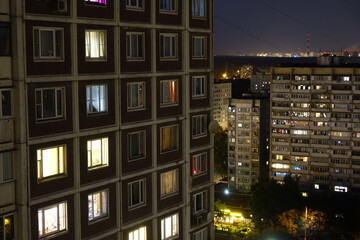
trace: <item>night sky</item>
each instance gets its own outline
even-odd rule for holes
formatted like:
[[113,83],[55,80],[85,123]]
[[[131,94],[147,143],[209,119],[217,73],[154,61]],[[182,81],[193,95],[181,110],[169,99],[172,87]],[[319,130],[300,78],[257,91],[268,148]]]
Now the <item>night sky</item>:
[[306,52],[306,34],[310,33],[310,51],[328,51],[354,48],[360,51],[360,0],[214,0],[214,23],[215,45],[215,55],[228,55],[245,54],[261,52],[297,52],[299,47],[304,52]]

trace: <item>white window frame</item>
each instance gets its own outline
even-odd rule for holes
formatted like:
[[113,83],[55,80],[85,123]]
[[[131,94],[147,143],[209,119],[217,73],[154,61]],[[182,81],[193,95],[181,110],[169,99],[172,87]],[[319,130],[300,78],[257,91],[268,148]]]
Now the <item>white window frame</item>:
[[[160,106],[162,107],[178,105],[178,94],[179,92],[178,81],[177,79],[174,79],[170,80],[161,80],[160,83]],[[171,101],[171,99],[165,99],[164,96],[164,90],[165,88],[169,89],[166,91],[170,94],[168,95],[171,96],[171,90],[169,86],[169,84],[172,84],[175,89],[176,93],[176,99],[175,101]]]
[[[109,190],[107,189],[104,190],[99,191],[89,194],[88,195],[88,220],[89,222],[93,222],[98,220],[101,219],[101,220],[109,216]],[[94,205],[97,203],[94,203],[94,198],[98,197],[96,196],[99,195],[100,207],[99,215],[97,216],[95,216],[95,209]]]
[[[0,89],[0,119],[8,118],[12,116],[12,93],[11,89]],[[4,109],[3,104],[4,106],[5,97],[3,95],[4,92],[9,92],[10,96],[10,114],[5,115],[4,113]]]
[[[86,61],[106,61],[107,59],[107,32],[108,31],[104,30],[85,29],[85,57]],[[98,51],[97,56],[91,56],[91,50],[94,44],[95,46],[96,44],[97,43],[93,43],[92,44],[90,34],[92,33],[96,33],[97,35],[98,46],[97,44]],[[101,41],[101,34],[105,35],[104,36],[103,43]],[[86,37],[89,36],[88,38]]]
[[135,4],[133,6],[132,1],[133,0],[126,0],[126,8],[130,10],[132,10],[143,11],[145,8],[144,0],[135,0]]
[[[37,149],[37,179],[39,182],[42,181],[49,179],[55,178],[62,177],[66,176],[66,168],[67,152],[66,145],[56,145],[58,146],[54,146],[43,148]],[[57,159],[50,159],[51,163],[53,160],[57,165],[57,172],[54,174],[46,176],[44,176],[44,164],[46,164],[44,161],[44,151],[53,150],[55,150],[56,148],[57,154]]]
[[207,170],[207,152],[203,152],[203,153],[196,154],[192,156],[192,174],[193,176],[197,176],[201,175],[206,174]]
[[[146,131],[138,131],[136,132],[132,132],[128,133],[128,139],[127,137],[128,145],[128,161],[133,161],[141,159],[146,157]],[[132,147],[132,143],[131,139],[133,135],[138,135],[138,137],[137,139],[139,140],[137,148],[139,154],[135,156],[136,155],[132,156],[131,151]]]
[[[45,27],[35,26],[37,27],[33,27],[33,56],[35,61],[42,61],[42,60],[46,61],[51,60],[58,60],[63,61],[64,59],[64,29],[62,28],[50,27]],[[53,38],[53,43],[52,45],[54,52],[53,56],[42,56],[41,51],[41,32],[46,32],[44,31],[51,32],[52,32]],[[58,40],[61,42],[57,42],[56,35],[57,31],[60,35],[60,39]],[[61,48],[59,52],[57,52],[57,45],[60,45],[60,49]],[[35,35],[36,37],[37,34],[38,43],[37,43]],[[38,47],[38,53],[36,50]]]
[[[38,226],[39,238],[41,238],[57,234],[63,232],[67,232],[68,227],[67,224],[68,224],[67,217],[68,216],[67,211],[67,203],[66,201],[56,204],[52,205],[42,208],[38,209]],[[55,208],[56,208],[57,214],[57,223],[56,221],[57,226],[57,230],[51,232],[45,233],[46,228],[45,223],[45,211]],[[61,218],[60,213],[60,207],[62,207],[63,213],[62,212],[63,216],[64,219],[59,219]],[[61,225],[60,221],[63,220],[62,224]]]
[[[10,214],[6,215],[0,216],[0,229],[2,229],[2,231],[0,233],[0,238],[6,240],[15,240],[15,229],[14,216],[13,214]],[[13,238],[9,238],[7,235],[6,229],[9,229],[7,225],[11,226],[10,227],[10,230]]]
[[207,228],[203,228],[205,229],[202,229],[198,231],[193,234],[193,240],[206,240],[207,238],[206,239],[207,235]]
[[[207,37],[205,36],[193,36],[192,39],[192,58],[197,59],[203,59],[207,57]],[[197,54],[198,50],[197,52],[195,48],[196,46],[195,42],[197,41],[201,41],[198,43],[201,43],[201,49],[200,54]]]
[[[192,18],[198,18],[202,19],[206,18],[206,0],[192,0]],[[203,9],[203,12],[200,10]],[[203,5],[202,7],[200,6]]]
[[193,139],[201,137],[207,136],[207,115],[194,115],[196,116],[192,116],[192,137]]
[[[205,98],[206,96],[206,76],[193,76],[192,79],[192,94],[193,98]],[[198,93],[197,95],[197,89],[199,85],[200,91],[199,95]],[[198,86],[197,83],[199,80],[199,84]]]
[[[53,88],[43,88],[35,89],[35,112],[36,120],[39,121],[53,120],[65,118],[65,110],[66,112],[65,105],[66,107],[65,98],[65,88],[63,87],[55,87]],[[53,106],[55,111],[55,115],[54,116],[46,117],[44,115],[44,91],[49,91],[47,90],[51,90],[55,92],[54,94],[55,100],[54,98],[55,106]],[[41,103],[37,102],[37,94],[40,94],[40,99]],[[58,93],[60,93],[60,102],[59,104]],[[42,112],[38,114],[39,109]],[[59,107],[61,110],[61,112],[59,112]]]
[[[203,205],[205,205],[204,201],[206,198],[205,199],[206,191],[204,191],[193,195],[194,209],[194,214],[197,214],[202,212],[206,210],[206,207]],[[199,210],[197,210],[198,206],[197,205],[197,197],[200,197],[201,199],[201,205]]]
[[[177,12],[177,0],[159,0],[159,11],[162,13],[172,14],[176,14]],[[168,2],[168,6],[170,7],[167,8],[161,7],[162,2]]]
[[[107,137],[103,137],[105,138],[99,138],[87,140],[86,144],[87,150],[87,167],[88,171],[89,171],[100,168],[107,167],[109,166],[109,138]],[[96,164],[93,164],[93,152],[97,149],[92,149],[93,146],[91,145],[96,141],[100,141],[100,146],[101,144],[100,151],[100,163]]]
[[[162,198],[174,195],[178,193],[179,183],[179,174],[178,169],[174,169],[169,171],[161,173],[160,176],[160,194],[161,198]],[[171,186],[166,189],[165,184],[170,184]]]
[[[160,33],[159,36],[159,52],[160,60],[177,60],[178,58],[178,34],[172,33]],[[167,45],[165,44],[165,40],[166,38],[170,38],[169,45]],[[169,55],[164,54],[169,51]],[[167,51],[167,47],[171,48]]]
[[[138,180],[128,183],[128,205],[129,209],[131,209],[139,207],[145,205],[146,201],[146,179],[142,179]],[[133,199],[132,195],[133,187],[134,184],[139,184],[139,193],[138,191],[139,197],[139,202],[137,203],[133,203]]]
[[[160,128],[160,153],[166,153],[171,151],[175,151],[178,150],[179,146],[179,126],[177,125],[168,125],[170,126],[165,126]],[[171,140],[174,142],[172,142],[174,146],[172,146],[168,148],[164,149],[162,148],[164,139],[163,132],[165,128],[171,128],[174,130],[170,130],[171,132],[170,136],[174,139]]]
[[[144,61],[145,59],[145,33],[143,32],[127,32],[126,35],[126,59],[132,61]],[[136,54],[134,56],[132,53],[132,48],[133,48],[131,39],[133,35],[136,35],[137,37],[137,42],[135,47],[137,48]],[[141,49],[139,49],[139,37],[141,37],[142,38]]]
[[128,240],[146,240],[147,238],[147,231],[146,226],[141,226],[143,227],[140,227],[134,230],[129,232],[128,236]]
[[172,215],[161,219],[161,240],[165,240],[172,239],[178,236],[179,236],[179,217],[178,213]]
[[[108,109],[107,102],[107,84],[94,84],[92,85],[86,85],[86,110],[87,114],[94,114],[107,113]],[[93,88],[98,88],[94,90],[98,91],[97,92],[98,98],[96,99],[93,98]],[[94,110],[94,102],[97,102],[98,107],[99,105],[99,110]]]
[[[144,82],[128,82],[127,85],[127,110],[133,111],[146,109],[145,108],[146,106],[146,83]],[[132,105],[132,99],[136,96],[133,96],[132,92],[132,88],[137,86],[137,105]]]
[[[11,151],[6,151],[8,152],[0,152],[0,183],[1,183],[13,180],[13,155]],[[6,177],[5,178],[6,173],[8,173],[10,174]]]

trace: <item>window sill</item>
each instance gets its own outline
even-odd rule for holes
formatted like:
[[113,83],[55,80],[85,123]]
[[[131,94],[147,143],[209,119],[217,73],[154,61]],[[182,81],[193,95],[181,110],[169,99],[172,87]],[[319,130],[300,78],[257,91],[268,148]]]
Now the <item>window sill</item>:
[[105,168],[110,166],[108,165],[99,165],[97,166],[91,167],[87,167],[87,170],[88,172],[100,169]]
[[85,58],[85,61],[88,62],[107,62],[107,59],[105,58]]
[[140,61],[144,62],[145,60],[145,58],[126,58],[126,61],[131,62],[142,62]]
[[207,17],[205,16],[192,16],[192,19],[199,20],[205,20],[203,21],[207,20]]
[[160,154],[166,154],[172,152],[177,151],[180,149],[176,147],[177,148],[173,148],[164,150],[160,150]]
[[146,158],[146,155],[142,155],[144,156],[140,156],[135,158],[130,158],[132,159],[128,158],[128,162],[134,162],[140,160],[142,160]]
[[199,99],[204,99],[208,97],[205,95],[192,95],[192,99],[196,100]]
[[146,203],[141,203],[136,205],[130,206],[128,206],[128,210],[131,211],[141,208],[146,206]]
[[60,175],[55,175],[47,177],[41,178],[42,179],[37,179],[37,184],[45,183],[51,181],[53,181],[67,177],[67,175],[65,174],[58,174]]
[[160,57],[160,61],[163,62],[168,62],[166,61],[173,62],[178,61],[180,60],[176,57]]
[[62,121],[66,120],[66,118],[64,117],[59,117],[61,118],[56,118],[40,119],[36,119],[36,124],[47,123],[51,122]]
[[102,112],[87,112],[86,116],[89,117],[95,117],[103,115],[108,115],[108,112],[106,111]]
[[127,112],[130,112],[143,111],[147,108],[145,107],[139,107],[137,108],[127,108]]
[[192,139],[197,139],[205,137],[207,137],[207,135],[205,132],[204,134],[194,135],[193,134]]
[[109,214],[108,214],[105,216],[97,217],[91,220],[88,220],[88,225],[92,225],[107,219],[109,218]]
[[195,178],[200,177],[205,175],[208,173],[205,171],[203,172],[198,173],[194,174],[193,172],[192,177]]
[[66,61],[62,58],[34,58],[33,61],[36,62],[40,63],[43,62],[64,62]]
[[145,11],[145,8],[135,7],[130,6],[126,6],[126,10],[128,11],[143,12]]
[[161,10],[160,8],[159,13],[161,14],[176,15],[178,15],[178,11],[176,10]]
[[161,196],[160,195],[160,200],[162,200],[173,197],[179,194],[179,193],[177,190],[176,192],[165,194]]
[[179,106],[179,104],[177,103],[172,103],[170,104],[160,104],[160,108],[175,107]]
[[205,56],[192,56],[192,60],[207,60],[207,57]]

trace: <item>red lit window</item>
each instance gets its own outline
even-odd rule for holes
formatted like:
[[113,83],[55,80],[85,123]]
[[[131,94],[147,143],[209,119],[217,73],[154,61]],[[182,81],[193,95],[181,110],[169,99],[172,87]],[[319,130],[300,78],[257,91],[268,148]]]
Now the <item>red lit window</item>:
[[199,153],[201,154],[197,154],[192,157],[192,173],[194,176],[200,174],[205,173],[206,171],[206,164],[207,154],[205,153]]

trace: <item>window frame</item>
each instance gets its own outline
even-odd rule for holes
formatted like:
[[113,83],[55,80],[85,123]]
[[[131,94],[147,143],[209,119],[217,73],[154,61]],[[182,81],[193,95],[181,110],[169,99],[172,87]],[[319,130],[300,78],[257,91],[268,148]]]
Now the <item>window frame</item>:
[[[0,184],[3,183],[11,181],[14,179],[14,170],[13,155],[12,151],[6,151],[4,152],[0,152]],[[10,168],[10,174],[9,177],[5,179],[5,172],[9,172],[5,170],[9,170],[9,169],[4,166],[6,166]],[[9,161],[8,165],[5,164],[5,161]],[[4,156],[7,155],[8,157]]]
[[[192,36],[192,58],[195,59],[206,59],[207,57],[207,37],[205,36]],[[201,54],[197,55],[195,55],[196,50],[195,49],[195,41],[197,40],[201,40]]]
[[[64,145],[57,145],[48,147],[40,148],[36,150],[37,161],[37,182],[40,183],[45,181],[52,180],[64,177],[66,177],[67,173],[67,148],[66,144],[62,144]],[[54,149],[58,150],[57,151],[57,160],[55,161],[57,165],[58,171],[56,174],[50,175],[44,177],[44,169],[43,162],[44,160],[43,151],[49,150],[53,150]],[[62,155],[63,159],[61,161],[61,157]],[[52,160],[54,159],[49,159]]]
[[[138,208],[146,205],[146,179],[144,178],[142,179],[136,180],[128,183],[128,207],[130,210]],[[133,184],[135,184],[137,183],[140,185],[138,195],[139,193],[139,203],[133,203],[133,188]]]
[[[128,239],[131,240],[142,240],[147,239],[147,230],[146,226],[142,226],[138,228],[131,231],[129,231],[128,235]],[[141,236],[140,232],[143,228],[144,237],[142,239]],[[135,236],[138,236],[138,238],[135,238]],[[134,233],[137,232],[137,234]]]
[[[170,79],[166,80],[161,80],[160,83],[160,107],[170,107],[179,105],[179,94],[178,79]],[[166,102],[164,100],[164,87],[169,86],[167,85],[174,81],[174,86],[176,93],[176,101],[174,102],[170,101]],[[171,98],[171,86],[168,91],[169,92],[170,100]]]
[[[37,212],[38,212],[37,219],[38,217],[38,234],[39,238],[44,238],[49,236],[56,235],[62,233],[66,233],[68,230],[68,220],[67,205],[67,201],[64,201],[62,202],[41,208],[39,208]],[[57,209],[57,225],[58,229],[59,229],[60,225],[60,219],[61,217],[59,215],[60,212],[59,207],[61,204],[65,204],[63,205],[64,223],[63,221],[64,228],[59,230],[57,230],[49,233],[45,233],[41,234],[40,236],[40,225],[42,225],[41,229],[44,233],[45,231],[46,228],[45,223],[45,211],[50,209],[55,208]],[[39,212],[41,212],[41,223],[39,217],[39,216]]]
[[[145,61],[145,32],[126,32],[126,45],[125,43],[126,51],[126,60],[129,61]],[[133,35],[137,35],[138,37],[141,36],[142,38],[142,48],[140,52],[139,46],[139,42],[138,44],[139,39],[137,39],[137,55],[141,52],[141,56],[137,56],[132,56],[132,46],[131,39],[129,43],[128,37],[132,38],[130,37]]]
[[130,3],[133,1],[129,0],[126,0],[126,8],[127,10],[138,11],[144,11],[145,9],[145,7],[144,0],[135,0],[136,2],[135,6],[134,6]]
[[[95,1],[91,0],[84,0],[85,5],[86,4],[98,6],[107,6],[107,0],[99,0]],[[105,3],[101,3],[98,1],[105,1]]]
[[[12,98],[12,90],[8,88],[2,88],[4,89],[0,89],[0,119],[4,119],[11,118],[12,116],[13,111],[12,106],[13,99]],[[4,115],[4,110],[5,112],[3,105],[5,105],[5,98],[3,94],[3,92],[8,92],[10,97],[9,98],[9,104],[10,104],[9,108],[10,114],[6,115]]]
[[[98,61],[107,61],[107,30],[93,29],[86,29],[84,30],[85,38],[85,61],[89,62]],[[89,51],[91,54],[91,47],[92,46],[90,39],[92,38],[89,38],[89,43],[87,43],[87,34],[91,35],[91,32],[95,32],[98,33],[98,40],[99,44],[98,47],[98,51],[99,57],[92,57],[90,55],[88,56]],[[104,34],[103,51],[103,56],[100,56],[101,48],[101,40],[100,34],[102,33]],[[87,50],[88,48],[88,52]]]
[[[176,213],[169,216],[162,218],[160,222],[161,227],[160,228],[160,238],[161,240],[165,240],[172,239],[179,236],[179,215],[180,214]],[[171,235],[166,237],[166,235],[165,237],[167,227],[166,224],[166,220],[168,219],[170,218],[170,226]],[[175,226],[177,228],[173,229],[171,229]],[[174,218],[176,223],[174,225]]]
[[[104,114],[108,113],[108,85],[106,84],[89,84],[87,85],[86,86],[86,114],[89,115],[93,115]],[[97,99],[98,103],[101,109],[101,103],[103,99],[104,103],[104,106],[105,110],[93,111],[93,104],[92,88],[97,86],[98,88],[98,93],[99,99]],[[104,95],[103,97],[99,96],[101,95],[101,87],[105,88],[104,89]],[[90,87],[90,96],[88,96],[88,90]],[[91,107],[90,105],[91,102]]]
[[199,153],[192,156],[192,176],[195,177],[203,175],[207,173],[207,162],[208,156],[207,152],[201,152],[203,153]]
[[[207,7],[206,0],[192,0],[191,7],[191,14],[192,18],[196,19],[200,19],[203,20],[207,18]],[[200,6],[201,3],[203,3],[203,17],[199,9],[201,9]],[[198,6],[194,6],[195,3],[199,4]],[[194,11],[197,9],[199,11]],[[197,7],[196,8],[196,9],[193,8]]]
[[[177,195],[179,191],[179,173],[178,169],[173,169],[168,171],[160,173],[160,198],[162,199],[175,195]],[[170,172],[172,176],[170,176],[171,180],[171,186],[172,191],[166,192],[166,190],[164,184],[170,184],[170,183],[166,181],[167,177],[166,174],[169,174]],[[173,174],[175,175],[172,175]]]
[[[167,61],[171,60],[173,61],[178,60],[178,34],[176,33],[160,33],[159,36],[159,51],[160,61]],[[169,48],[170,46],[169,52],[173,53],[168,56],[165,56],[166,50],[166,46],[164,43],[165,38],[171,38]],[[171,45],[175,44],[174,45],[174,46]]]
[[[65,48],[64,35],[64,28],[58,27],[35,26],[34,26],[32,30],[33,38],[33,58],[34,62],[56,61],[63,62],[65,59],[64,52]],[[52,46],[55,52],[54,56],[42,56],[41,51],[41,32],[44,31],[52,31],[53,41]],[[56,31],[59,31],[60,35],[60,43],[56,43]],[[38,52],[36,56],[36,53],[37,45],[35,35],[36,35],[36,31],[38,31]],[[57,45],[60,45],[61,49],[59,55],[59,57],[55,56],[57,55]]]
[[[193,195],[194,210],[193,213],[195,215],[199,214],[207,210],[206,209],[206,208],[204,200],[205,199],[206,191],[202,191],[202,192],[197,193]],[[197,202],[196,200],[198,196],[201,196],[201,209],[197,210]]]
[[[0,216],[0,230],[2,229],[2,231],[0,231],[0,237],[1,239],[8,240],[8,239],[11,240],[5,235],[7,235],[6,229],[8,229],[7,226],[8,225],[10,224],[10,233],[12,238],[10,239],[13,240],[15,240],[15,229],[14,224],[15,226],[14,220],[15,222],[15,218],[14,214],[7,214]],[[6,220],[9,219],[11,220]],[[9,223],[6,223],[7,222]]]
[[[105,189],[103,190],[97,191],[89,194],[87,195],[88,205],[88,222],[91,223],[97,222],[105,219],[109,217],[110,212],[109,211],[109,189]],[[100,194],[100,212],[101,212],[99,216],[95,216],[94,211],[94,197],[96,194]],[[90,203],[92,206],[92,219],[90,219]],[[89,199],[90,195],[92,199],[91,200]],[[105,205],[105,212],[104,210],[104,206],[102,205]],[[102,198],[105,196],[105,199]]]
[[[136,161],[142,159],[146,158],[146,131],[144,130],[141,131],[131,132],[127,134],[128,148],[128,162]],[[138,144],[139,145],[138,147],[139,153],[143,153],[142,155],[140,154],[136,156],[131,156],[132,142],[130,138],[131,138],[131,135],[139,135],[139,139],[140,143],[142,142],[142,144]],[[140,149],[141,148],[143,149]]]
[[[159,12],[163,14],[177,14],[178,12],[178,5],[177,0],[159,0]],[[161,1],[167,1],[171,4],[168,5],[170,6],[169,9],[161,8]],[[173,9],[170,9],[171,8]]]
[[[65,87],[50,87],[48,88],[36,88],[35,91],[35,114],[36,122],[52,121],[57,120],[65,120],[66,118],[66,91]],[[44,117],[44,97],[43,92],[46,90],[52,90],[55,92],[54,95],[55,96],[54,100],[55,106],[53,106],[55,111],[55,116],[51,117]],[[61,100],[60,104],[61,104],[60,108],[62,112],[61,114],[57,112],[59,110],[57,94],[59,91],[61,95]],[[41,103],[37,103],[37,93],[40,92],[41,96],[40,95]],[[42,108],[41,109],[41,117],[38,117],[38,107]]]
[[[206,89],[206,83],[207,77],[204,75],[200,75],[202,76],[193,76],[192,79],[192,95],[193,99],[207,98]],[[202,93],[198,94],[196,94],[196,91],[197,87],[196,83],[199,79],[200,81],[200,89]]]
[[[173,151],[177,151],[179,148],[179,125],[177,124],[173,124],[175,125],[171,125],[160,127],[160,154],[167,153]],[[174,146],[164,149],[162,147],[164,139],[163,138],[163,134],[162,130],[166,128],[175,128],[176,133],[175,135],[173,131],[170,135],[175,137],[173,138],[175,139],[171,139],[174,140]]]
[[[146,82],[144,81],[140,81],[142,82],[128,82],[127,85],[127,111],[135,111],[144,110],[146,107]],[[142,104],[138,104],[137,106],[130,106],[129,104],[131,103],[130,98],[132,99],[132,92],[130,88],[131,85],[137,85],[137,101],[138,103],[142,102]],[[139,88],[142,84],[142,92],[140,92]],[[140,101],[140,98],[142,94],[142,101]]]
[[[101,168],[109,167],[109,137],[100,137],[102,138],[98,138],[90,139],[86,141],[87,159],[87,171],[92,171]],[[92,152],[93,154],[92,144],[94,141],[98,141],[100,140],[101,147],[100,148],[100,155],[101,157],[100,162],[102,163],[94,165],[92,163]],[[91,144],[91,148],[89,151],[89,142]],[[89,159],[89,156],[91,156],[91,159]],[[105,144],[106,142],[106,145],[102,145]]]
[[[196,115],[192,116],[192,126],[191,131],[192,139],[201,138],[201,137],[205,137],[207,136],[207,132],[206,128],[207,126],[207,116],[206,114],[202,114],[200,115]],[[194,132],[194,131],[196,131],[195,135]],[[199,119],[200,117],[200,120],[196,120]],[[200,124],[199,126],[197,125]]]
[[[193,240],[205,240],[207,236],[207,228],[203,228],[205,229],[202,229],[193,233]],[[200,236],[196,236],[199,234],[200,234]]]

